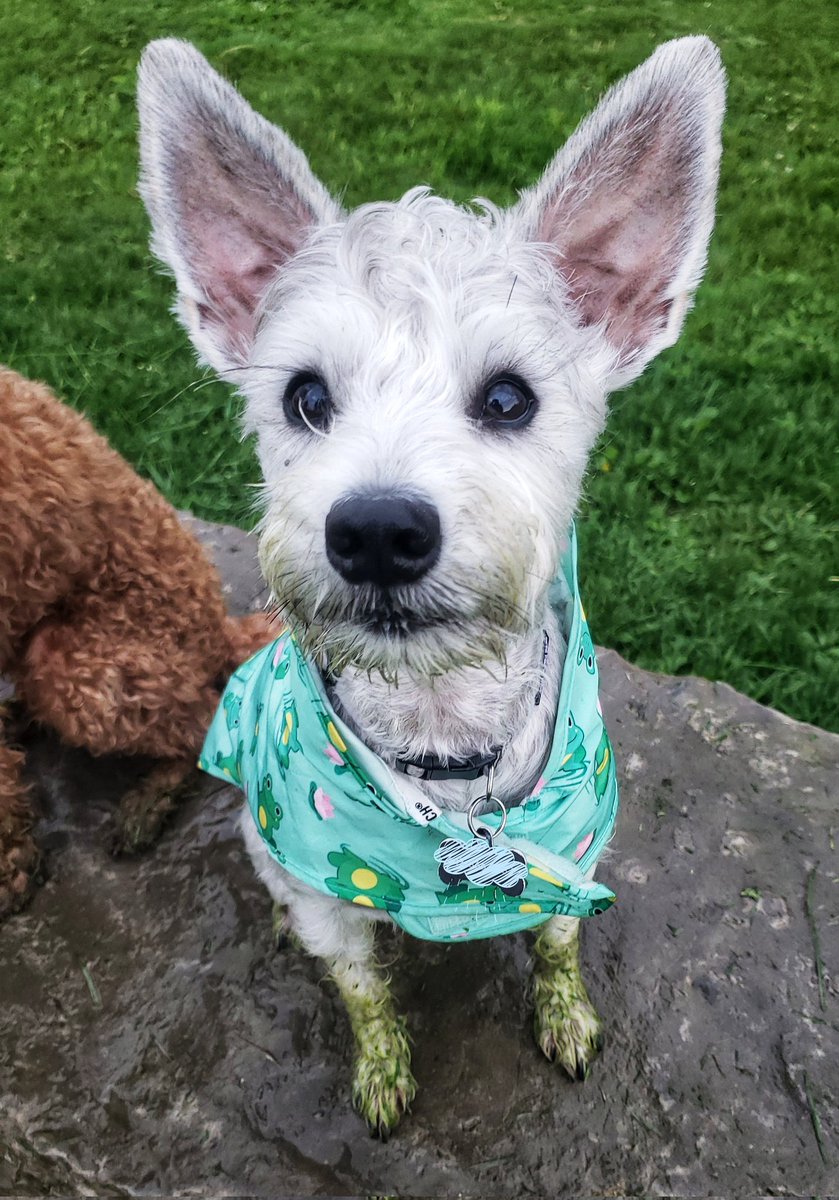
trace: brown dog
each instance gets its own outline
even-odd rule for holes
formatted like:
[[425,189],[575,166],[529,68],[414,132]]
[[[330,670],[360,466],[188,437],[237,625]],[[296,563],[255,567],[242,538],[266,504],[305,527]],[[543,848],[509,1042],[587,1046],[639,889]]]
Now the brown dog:
[[[29,716],[55,730],[65,743],[99,754],[114,753],[154,756],[161,763],[122,799],[115,848],[134,850],[151,843],[173,804],[172,792],[191,770],[226,678],[237,664],[273,637],[266,615],[233,620],[226,615],[218,576],[195,537],[183,527],[172,507],[99,436],[85,418],[59,402],[47,388],[0,367],[0,674],[10,677]],[[0,727],[0,917],[20,907],[30,895],[41,857],[31,833],[32,812],[21,774],[22,755],[4,741]]]

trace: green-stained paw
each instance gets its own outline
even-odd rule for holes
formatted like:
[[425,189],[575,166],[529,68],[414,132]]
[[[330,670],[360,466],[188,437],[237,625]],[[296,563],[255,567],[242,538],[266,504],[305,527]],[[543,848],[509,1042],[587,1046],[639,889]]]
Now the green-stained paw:
[[372,1135],[386,1140],[412,1102],[416,1092],[416,1084],[411,1072],[409,1045],[403,1021],[391,1013],[378,1012],[365,1023],[355,1023],[357,1050],[353,1082],[353,1101],[357,1110],[366,1122]]
[[574,973],[560,973],[553,970],[537,969],[534,979],[535,1021],[535,1036],[538,1045],[549,1060],[560,1064],[572,1079],[585,1080],[590,1065],[598,1055],[603,1043],[600,1020],[588,996],[577,966]]
[[579,959],[578,923],[564,924],[560,918],[545,927],[537,939],[534,947],[536,958],[533,982],[535,1009],[535,1037],[540,1048],[550,1061],[559,1063],[572,1079],[585,1080],[590,1065],[602,1049],[603,1037],[599,1018],[589,998],[581,975]]
[[416,1093],[416,1085],[411,1070],[410,1047],[403,1018],[396,1014],[387,976],[377,969],[372,956],[373,945],[371,935],[367,955],[352,959],[333,959],[331,973],[345,1004],[354,1035],[355,1045],[352,1092],[354,1106],[367,1124],[371,1134],[385,1141],[409,1107]]
[[109,849],[115,856],[135,854],[147,849],[157,841],[168,818],[175,806],[175,798],[171,792],[155,792],[142,787],[133,790],[122,799],[117,815],[116,823],[108,838]]
[[116,855],[134,854],[147,849],[157,841],[167,820],[177,805],[187,798],[196,781],[191,759],[172,763],[164,761],[152,770],[140,783],[125,794],[120,801],[115,824],[109,839],[111,852]]

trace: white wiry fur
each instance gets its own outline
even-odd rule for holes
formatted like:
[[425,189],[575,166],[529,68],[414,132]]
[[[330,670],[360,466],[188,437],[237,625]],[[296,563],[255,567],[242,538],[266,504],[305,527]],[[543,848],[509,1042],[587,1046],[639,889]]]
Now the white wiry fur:
[[[456,758],[504,745],[495,791],[510,805],[530,793],[549,749],[565,649],[546,600],[564,536],[575,509],[589,452],[604,423],[607,392],[637,376],[654,355],[675,340],[703,268],[713,219],[724,95],[718,52],[704,37],[671,41],[609,93],[517,205],[504,212],[483,201],[463,209],[418,187],[395,203],[368,204],[346,214],[315,178],[298,147],[260,117],[186,42],[157,41],[145,52],[140,77],[142,190],[154,227],[154,249],[176,276],[179,313],[201,357],[238,386],[246,400],[246,426],[256,433],[265,486],[260,559],[279,610],[312,653],[337,673],[333,702],[365,741],[387,760],[427,753]],[[391,589],[388,602],[403,628],[383,633],[369,619],[379,598],[368,585],[349,584],[328,562],[324,532],[327,513],[346,496],[373,492],[417,497],[437,509],[442,531],[440,559],[418,582]],[[271,860],[247,817],[246,840],[257,868],[305,946],[325,957],[351,1006],[373,976],[369,913],[311,892]],[[537,399],[535,418],[520,430],[487,430],[476,417],[487,381],[505,371],[523,377]],[[325,382],[335,407],[331,428],[322,433],[286,419],[281,397],[299,372],[313,372]],[[463,810],[485,784],[406,782],[442,805]],[[577,1047],[569,1070],[583,1071],[595,1043],[549,1027],[545,1044]],[[370,1123],[391,1121],[393,1097],[365,1110]],[[556,921],[556,944],[576,945],[567,922]],[[544,629],[552,642],[538,707]],[[553,984],[547,964],[550,1014],[565,1012]],[[579,980],[574,1012],[589,1003]]]
[[[558,541],[573,513],[589,448],[602,427],[606,378],[612,356],[564,310],[556,273],[539,248],[520,240],[499,213],[489,210],[480,216],[417,190],[395,205],[364,205],[340,225],[315,230],[307,247],[278,276],[263,301],[250,367],[242,371],[240,385],[248,400],[247,422],[258,434],[266,503],[261,562],[284,611],[315,650],[326,650],[334,666],[429,678],[469,663],[501,662],[510,638],[529,634],[542,619],[545,591],[556,564]],[[366,589],[348,584],[323,567],[325,517],[335,500],[352,492],[395,489],[431,499],[440,514],[444,541],[439,563],[427,577],[392,600],[431,625],[402,642],[367,632],[360,622],[372,600]],[[489,436],[467,419],[466,411],[488,377],[505,368],[523,373],[540,398],[539,432],[527,437]],[[303,362],[328,383],[338,412],[329,437],[313,437],[305,427],[291,434],[276,399]]]

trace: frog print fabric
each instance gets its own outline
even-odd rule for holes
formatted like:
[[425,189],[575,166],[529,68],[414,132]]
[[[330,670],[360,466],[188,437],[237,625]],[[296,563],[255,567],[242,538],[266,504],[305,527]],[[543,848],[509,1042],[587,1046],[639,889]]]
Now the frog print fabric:
[[256,801],[256,821],[264,840],[273,847],[276,858],[282,854],[276,837],[283,815],[282,808],[274,794],[272,778],[270,774],[265,776],[257,790]]
[[336,895],[351,902],[369,907],[382,908],[392,912],[398,912],[404,902],[408,884],[404,879],[398,878],[376,862],[370,862],[360,858],[343,845],[340,852],[330,852],[327,857],[336,870],[336,875],[326,880],[327,887]]
[[410,934],[431,940],[448,941],[494,936],[536,926],[556,914],[581,917],[603,913],[615,900],[612,891],[588,877],[613,830],[619,803],[614,758],[598,700],[596,659],[577,588],[575,534],[571,529],[550,598],[568,643],[552,746],[546,768],[532,795],[508,809],[507,827],[499,834],[500,813],[480,816],[480,825],[490,832],[498,877],[485,871],[486,856],[468,829],[466,814],[440,810],[408,789],[386,763],[363,744],[332,710],[319,674],[289,631],[241,665],[230,679],[198,760],[202,769],[242,788],[249,810],[268,851],[283,868],[318,891],[367,908],[383,910]]

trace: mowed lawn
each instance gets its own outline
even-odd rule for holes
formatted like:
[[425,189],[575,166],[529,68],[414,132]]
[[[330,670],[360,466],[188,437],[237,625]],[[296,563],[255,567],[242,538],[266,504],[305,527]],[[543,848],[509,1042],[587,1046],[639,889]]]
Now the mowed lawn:
[[168,311],[173,291],[149,258],[145,212],[136,194],[134,82],[138,56],[146,40],[167,34],[190,38],[267,115],[299,141],[323,180],[350,204],[397,196],[419,181],[462,201],[479,194],[504,204],[533,179],[603,89],[669,37],[704,31],[719,43],[731,78],[721,197],[708,273],[681,339],[629,391],[615,396],[609,430],[595,455],[580,516],[584,594],[596,637],[646,668],[719,678],[802,719],[839,728],[839,652],[837,648],[837,309],[837,58],[839,5],[809,0],[655,0],[608,5],[527,0],[212,0],[142,0],[29,0],[4,7],[0,45],[0,360],[49,383],[92,418],[118,449],[177,504],[208,518],[253,525],[256,473],[251,448],[237,440],[237,397],[196,368],[191,350]]

